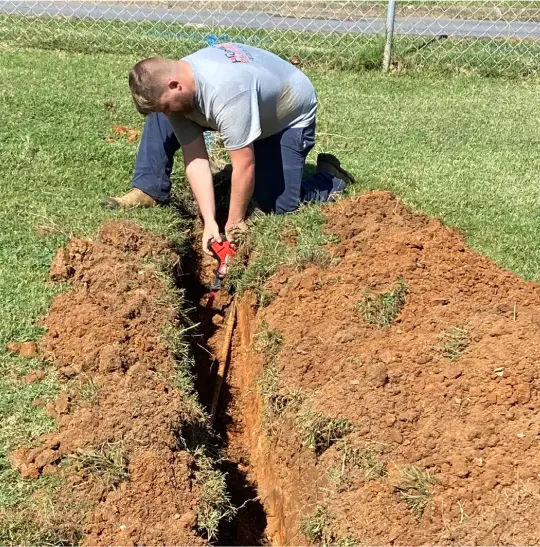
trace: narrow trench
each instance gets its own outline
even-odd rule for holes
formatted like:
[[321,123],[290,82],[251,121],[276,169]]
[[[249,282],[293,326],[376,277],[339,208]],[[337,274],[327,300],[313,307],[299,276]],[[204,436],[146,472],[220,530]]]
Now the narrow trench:
[[[243,426],[236,394],[226,381],[222,387],[220,400],[214,425],[227,459],[220,464],[220,468],[226,475],[227,487],[233,505],[239,509],[231,522],[221,521],[216,545],[271,545],[266,533],[267,521],[263,505],[258,498],[257,487],[248,477],[250,468],[249,454],[241,439]],[[224,294],[217,298],[213,311],[205,309],[208,287],[204,279],[204,268],[199,253],[195,250],[199,244],[198,237],[194,239],[183,254],[183,270],[179,279],[179,284],[184,290],[186,303],[193,321],[200,324],[198,331],[191,338],[191,348],[195,359],[196,373],[195,387],[202,405],[209,411],[217,374],[217,364],[213,357],[209,341],[213,336],[218,335],[221,326],[212,321],[212,315],[218,313],[225,316],[230,300]],[[229,363],[229,378],[233,364]]]

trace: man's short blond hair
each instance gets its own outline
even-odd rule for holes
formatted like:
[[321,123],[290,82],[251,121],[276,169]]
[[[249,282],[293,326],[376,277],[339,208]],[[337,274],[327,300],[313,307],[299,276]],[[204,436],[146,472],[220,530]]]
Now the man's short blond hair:
[[167,79],[173,72],[176,62],[172,60],[159,57],[151,57],[138,62],[131,70],[129,74],[129,85],[136,108],[141,114],[148,115],[156,109],[163,94],[167,88]]

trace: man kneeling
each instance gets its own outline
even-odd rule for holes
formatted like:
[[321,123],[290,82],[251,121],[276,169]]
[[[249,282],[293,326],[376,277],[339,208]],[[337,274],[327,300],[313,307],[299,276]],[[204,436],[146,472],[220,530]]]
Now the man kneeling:
[[213,180],[204,135],[205,130],[218,131],[230,156],[232,167],[231,193],[226,231],[228,237],[236,230],[243,230],[247,207],[252,195],[262,211],[280,214],[294,211],[304,202],[334,200],[354,178],[340,166],[338,159],[329,154],[319,154],[316,175],[302,181],[306,157],[314,145],[317,104],[316,92],[311,82],[299,69],[270,52],[243,44],[221,44],[202,49],[180,60],[172,60],[156,57],[143,60],[135,65],[129,74],[129,84],[137,110],[147,117],[138,153],[132,185],[134,189],[125,196],[108,199],[104,204],[109,207],[149,207],[168,200],[171,187],[170,177],[176,150],[182,148],[187,178],[197,201],[204,224],[202,245],[205,252],[210,239],[222,240],[216,220]]

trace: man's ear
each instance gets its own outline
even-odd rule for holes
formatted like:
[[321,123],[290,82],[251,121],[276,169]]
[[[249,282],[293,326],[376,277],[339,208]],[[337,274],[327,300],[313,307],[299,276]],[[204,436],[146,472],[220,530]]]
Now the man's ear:
[[183,90],[182,89],[182,87],[180,83],[177,79],[169,79],[167,84],[169,89],[172,90],[176,89],[179,91]]

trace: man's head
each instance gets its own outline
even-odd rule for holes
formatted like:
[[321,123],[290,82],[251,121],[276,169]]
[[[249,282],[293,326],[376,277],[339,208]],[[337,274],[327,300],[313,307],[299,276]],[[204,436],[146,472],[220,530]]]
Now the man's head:
[[172,112],[187,112],[191,111],[194,94],[194,84],[189,65],[180,61],[171,60],[158,57],[153,57],[138,62],[131,70],[129,76],[129,85],[137,110],[144,115],[154,112],[162,112],[168,115]]

